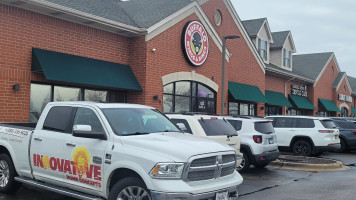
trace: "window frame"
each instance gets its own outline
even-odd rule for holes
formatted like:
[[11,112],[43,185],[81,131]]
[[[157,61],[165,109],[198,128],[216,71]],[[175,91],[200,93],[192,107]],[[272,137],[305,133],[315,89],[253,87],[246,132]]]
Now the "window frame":
[[287,50],[288,49],[283,48],[283,66],[286,67],[291,68],[291,60],[292,54],[291,56],[291,51]]
[[[258,39],[258,50],[259,54],[261,57],[262,58],[266,61],[268,60],[268,51],[267,53],[268,47],[268,42],[259,38]],[[265,49],[261,47],[263,47],[264,45]]]
[[[211,102],[215,105],[214,106],[213,112],[205,111],[202,112],[206,112],[210,114],[216,114],[216,110],[217,94],[213,89],[206,85],[200,82],[187,80],[180,80],[182,81],[177,81],[169,83],[163,86],[163,92],[163,96],[171,96],[172,98],[172,105],[171,112],[175,113],[176,111],[176,97],[180,97],[189,98],[189,108],[187,112],[198,112],[198,108],[199,106],[198,104],[199,100],[203,100],[207,105],[210,101]],[[190,93],[191,94],[187,95],[176,94],[176,83],[180,83],[178,82],[189,82],[190,84]],[[198,95],[199,89],[199,85],[203,86],[211,92],[212,92],[214,97],[213,98],[203,97],[202,97]],[[164,87],[169,86],[167,85],[173,84],[173,86],[172,93],[165,93],[164,91]]]

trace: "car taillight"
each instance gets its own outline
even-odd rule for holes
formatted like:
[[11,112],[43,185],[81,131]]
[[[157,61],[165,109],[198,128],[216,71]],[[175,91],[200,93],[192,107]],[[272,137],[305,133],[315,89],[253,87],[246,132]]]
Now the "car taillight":
[[216,117],[211,117],[212,121],[213,120],[219,119]]
[[334,131],[332,130],[319,130],[319,133],[334,133]]
[[356,130],[352,130],[351,132],[355,135],[356,135]]
[[254,139],[255,143],[262,143],[262,136],[253,136],[253,141]]

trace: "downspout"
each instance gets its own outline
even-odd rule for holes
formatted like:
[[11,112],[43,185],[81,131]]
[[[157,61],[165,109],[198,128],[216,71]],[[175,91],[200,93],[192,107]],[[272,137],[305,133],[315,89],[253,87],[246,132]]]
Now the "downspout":
[[[287,83],[295,79],[296,77],[297,76],[292,76],[294,77],[284,82],[285,91],[284,92],[285,97],[287,98],[286,94],[287,96]],[[288,114],[287,113],[287,108],[288,107],[284,106],[284,115]]]

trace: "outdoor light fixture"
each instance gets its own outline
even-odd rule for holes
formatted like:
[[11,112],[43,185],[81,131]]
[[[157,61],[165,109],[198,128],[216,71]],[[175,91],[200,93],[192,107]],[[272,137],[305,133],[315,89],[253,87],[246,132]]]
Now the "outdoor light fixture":
[[16,92],[20,91],[20,84],[14,84],[13,86],[13,90]]
[[223,36],[222,57],[222,77],[221,86],[222,90],[221,99],[221,115],[224,115],[225,101],[224,103],[225,91],[225,64],[226,46],[226,40],[229,39],[236,39],[241,37],[234,35],[230,35],[228,36]]
[[159,99],[159,96],[157,95],[156,95],[152,98],[156,101],[160,100]]

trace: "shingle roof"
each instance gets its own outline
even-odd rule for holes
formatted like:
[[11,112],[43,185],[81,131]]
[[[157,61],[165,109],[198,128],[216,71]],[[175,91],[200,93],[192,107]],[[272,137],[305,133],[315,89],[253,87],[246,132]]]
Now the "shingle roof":
[[290,31],[284,31],[280,32],[272,32],[272,37],[274,41],[274,43],[271,43],[270,48],[279,48],[283,47],[284,44],[287,39],[288,35],[289,35]]
[[293,72],[298,75],[304,77],[311,79],[315,81],[330,58],[333,54],[332,52],[329,52],[325,53],[317,53],[311,54],[293,55]]
[[193,0],[131,0],[127,1],[117,0],[45,0],[45,1],[76,10],[97,16],[118,22],[140,28],[148,28],[172,14],[193,2]]
[[356,93],[356,78],[350,76],[346,77],[348,78],[349,83],[352,90],[352,92]]
[[259,19],[255,19],[242,21],[243,24],[250,37],[257,36],[258,33],[266,19],[267,18],[261,18]]
[[334,87],[338,87],[337,86],[341,80],[345,73],[346,72],[342,72],[338,73],[338,74],[335,80],[334,81],[332,86]]
[[295,73],[293,70],[291,71],[284,69],[275,65],[271,63],[270,63],[265,66],[268,68],[273,69],[286,73],[284,74],[288,74],[292,76],[297,76],[297,78],[304,78],[306,80],[311,81],[309,82],[313,81],[313,80],[306,78],[308,77],[300,76],[300,75]]

